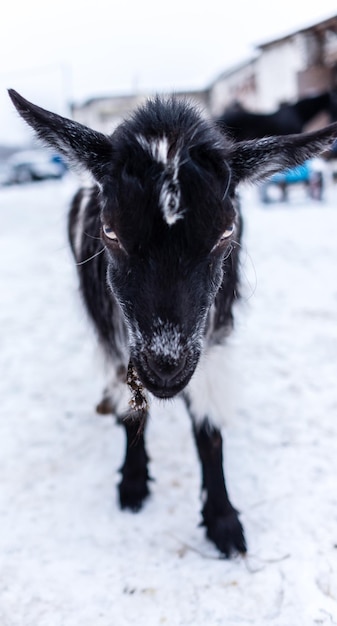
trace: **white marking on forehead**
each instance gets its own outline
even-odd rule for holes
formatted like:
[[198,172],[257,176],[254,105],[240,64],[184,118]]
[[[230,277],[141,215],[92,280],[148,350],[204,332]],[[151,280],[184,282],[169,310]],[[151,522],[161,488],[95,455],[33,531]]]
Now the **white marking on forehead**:
[[160,194],[160,203],[163,213],[164,219],[168,225],[172,225],[178,221],[178,220],[183,218],[183,212],[179,211],[181,198],[181,195],[178,177],[180,161],[179,154],[176,154],[170,162],[167,168],[167,177],[163,184]]
[[148,140],[142,135],[137,135],[137,140],[144,150],[146,150],[152,157],[156,161],[163,164],[165,169],[165,178],[160,193],[159,202],[165,222],[170,226],[183,217],[183,213],[179,210],[181,198],[181,194],[178,179],[180,160],[178,152],[171,158],[168,157],[169,143],[167,136]]
[[143,149],[150,153],[154,160],[165,165],[168,163],[168,153],[169,145],[167,137],[164,136],[159,138],[147,140],[143,135],[137,135],[137,139]]
[[182,211],[179,212],[181,193],[178,184],[175,184],[172,180],[164,181],[160,194],[160,205],[162,209],[164,219],[168,225],[172,225],[176,223],[179,219],[182,219],[183,215]]
[[153,142],[152,149],[156,159],[164,164],[167,164],[168,158],[168,148],[169,150],[168,139],[165,137],[164,137],[156,142]]

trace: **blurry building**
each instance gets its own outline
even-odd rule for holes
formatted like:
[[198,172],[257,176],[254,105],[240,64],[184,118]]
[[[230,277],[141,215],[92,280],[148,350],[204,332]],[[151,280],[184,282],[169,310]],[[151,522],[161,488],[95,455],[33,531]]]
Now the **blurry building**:
[[238,101],[247,108],[254,111],[266,112],[276,110],[283,102],[292,102],[309,95],[314,95],[337,86],[337,15],[319,23],[257,46],[255,58],[236,68],[226,71],[219,76],[210,87],[209,101],[210,105],[210,112],[214,115],[219,115],[227,107]]
[[80,104],[72,104],[72,115],[75,120],[89,127],[109,135],[122,120],[125,116],[145,101],[145,96],[137,95],[130,95],[126,96],[121,95],[117,96],[110,96],[94,97]]
[[209,106],[211,115],[219,116],[225,109],[237,102],[242,103],[247,109],[255,111],[260,109],[257,85],[257,67],[258,59],[254,58],[243,63],[237,66],[224,71],[210,86],[209,91]]
[[[138,106],[144,103],[147,97],[155,94],[137,94],[125,96],[122,95],[99,97],[92,98],[81,104],[72,104],[72,115],[75,120],[91,128],[107,134],[111,134],[116,126],[131,112]],[[183,99],[187,97],[198,105],[206,112],[209,108],[208,103],[209,93],[207,89],[203,91],[183,92],[179,92],[174,95]]]
[[[226,70],[208,86],[204,90],[180,92],[174,95],[188,98],[201,106],[202,110],[214,116],[220,115],[227,108],[237,101],[247,109],[258,112],[270,112],[276,110],[283,102],[293,102],[304,96],[315,95],[337,86],[337,15],[321,22],[257,46],[255,57],[239,65]],[[71,106],[74,119],[92,128],[108,134],[137,106],[143,103],[150,94],[135,94],[126,96],[115,96],[95,97],[83,103]]]

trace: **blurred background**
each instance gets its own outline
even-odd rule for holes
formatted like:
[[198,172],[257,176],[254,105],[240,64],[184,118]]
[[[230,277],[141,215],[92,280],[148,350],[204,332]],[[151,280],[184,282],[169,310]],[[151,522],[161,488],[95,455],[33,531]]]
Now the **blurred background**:
[[[207,115],[217,119],[234,106],[240,106],[251,112],[268,114],[287,104],[292,104],[303,98],[331,92],[337,85],[337,14],[334,0],[323,0],[317,5],[306,6],[288,1],[275,5],[263,0],[250,4],[240,1],[230,6],[219,0],[210,0],[208,4],[173,0],[168,7],[150,0],[125,2],[97,0],[94,7],[86,3],[60,1],[52,8],[37,0],[28,4],[8,5],[1,22],[0,53],[0,187],[53,178],[62,178],[68,169],[59,156],[40,148],[30,130],[19,117],[8,98],[7,89],[11,86],[34,103],[106,133],[111,133],[117,124],[137,105],[155,93],[186,95],[202,107]],[[308,129],[322,126],[337,118],[337,91],[334,117],[326,107],[321,107],[310,117]],[[277,134],[266,129],[261,134]]]
[[[65,235],[69,202],[79,183],[58,156],[36,144],[33,135],[11,104],[6,90],[11,87],[36,104],[107,133],[140,102],[155,93],[188,95],[211,117],[244,112],[240,126],[256,133],[261,119],[246,114],[262,115],[264,123],[285,117],[299,101],[321,97],[324,103],[302,128],[318,127],[336,118],[337,56],[337,0],[321,0],[317,3],[225,0],[153,2],[149,0],[43,1],[3,2],[0,24],[0,398],[0,626],[101,626],[216,625],[337,625],[337,504],[336,499],[337,381],[337,210],[336,158],[331,153],[259,188],[241,189],[245,227],[241,259],[241,300],[224,377],[224,403],[229,404],[225,457],[234,503],[243,516],[250,552],[242,562],[219,561],[206,540],[198,517],[199,478],[188,418],[180,402],[155,405],[149,429],[153,498],[139,517],[120,513],[114,494],[124,447],[123,433],[114,420],[95,415],[94,409],[105,381],[89,324],[80,302],[76,272]],[[233,378],[233,400],[227,398]]]
[[263,0],[250,3],[239,1],[229,4],[219,0],[211,0],[206,3],[174,0],[165,5],[151,0],[137,1],[98,0],[94,3],[61,0],[51,6],[37,0],[26,3],[8,3],[0,27],[0,142],[2,158],[10,148],[30,145],[32,136],[9,102],[6,88],[13,87],[35,103],[109,133],[124,114],[145,97],[154,93],[188,92],[213,115],[218,115],[233,101],[240,101],[249,109],[257,111],[271,111],[284,102],[291,102],[304,95],[314,94],[336,85],[337,63],[337,12],[334,0],[305,4],[287,1],[277,4]]

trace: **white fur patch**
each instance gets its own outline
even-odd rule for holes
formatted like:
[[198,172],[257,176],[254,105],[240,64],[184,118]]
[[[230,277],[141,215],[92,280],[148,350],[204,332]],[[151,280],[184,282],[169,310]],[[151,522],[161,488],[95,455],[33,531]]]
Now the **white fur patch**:
[[158,325],[158,329],[152,334],[150,345],[150,349],[153,354],[158,357],[165,357],[163,358],[171,357],[175,359],[179,359],[182,353],[181,334],[178,328],[172,324],[159,320]]
[[201,357],[195,373],[192,378],[185,391],[190,403],[190,410],[196,424],[200,424],[206,420],[216,427],[221,428],[229,419],[233,412],[233,390],[235,386],[233,378],[234,369],[233,364],[233,348],[229,342],[222,345],[216,345],[209,348]]
[[75,224],[74,225],[74,248],[75,254],[77,261],[81,260],[82,243],[83,233],[83,228],[85,212],[87,204],[92,192],[93,191],[89,188],[83,189],[83,193]]
[[161,138],[156,141],[151,142],[152,154],[153,152],[154,157],[157,161],[162,162],[164,165],[167,164],[168,158],[168,151],[169,147],[168,140],[166,137]]
[[168,225],[173,225],[177,221],[183,217],[182,211],[179,211],[181,198],[180,188],[178,179],[179,167],[179,155],[175,155],[171,160],[166,168],[168,176],[164,182],[160,194],[160,204],[163,214],[165,220]]
[[169,145],[167,137],[164,136],[160,138],[148,140],[143,135],[138,135],[137,139],[143,149],[150,153],[154,160],[165,165],[167,164],[168,160],[168,153]]
[[117,416],[121,416],[130,410],[131,393],[129,388],[126,383],[126,380],[121,380],[116,371],[112,366],[108,376],[108,382],[106,388],[104,389],[103,400],[108,401],[113,411]]
[[168,157],[169,147],[170,149],[168,138],[164,136],[159,138],[147,140],[143,135],[138,135],[137,140],[144,150],[148,152],[155,161],[164,165],[166,176],[160,192],[159,202],[165,222],[170,226],[183,217],[183,213],[179,211],[180,205],[181,195],[178,178],[180,159],[178,152],[171,158]]
[[170,323],[159,318],[155,320],[153,325],[154,329],[150,339],[145,338],[137,326],[129,330],[129,335],[130,345],[135,349],[140,345],[146,344],[154,355],[158,357],[172,357],[172,359],[179,358],[181,355],[184,348],[181,343],[181,333],[179,328]]

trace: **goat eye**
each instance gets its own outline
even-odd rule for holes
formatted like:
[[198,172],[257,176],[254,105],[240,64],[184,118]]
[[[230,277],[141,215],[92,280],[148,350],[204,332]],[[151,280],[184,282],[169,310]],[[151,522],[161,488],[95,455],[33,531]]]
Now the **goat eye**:
[[234,223],[229,226],[228,227],[223,233],[221,237],[220,241],[223,241],[227,239],[233,234],[235,226]]
[[103,232],[106,237],[112,241],[118,243],[118,239],[115,232],[114,233],[113,229],[108,226],[104,224],[103,225]]

